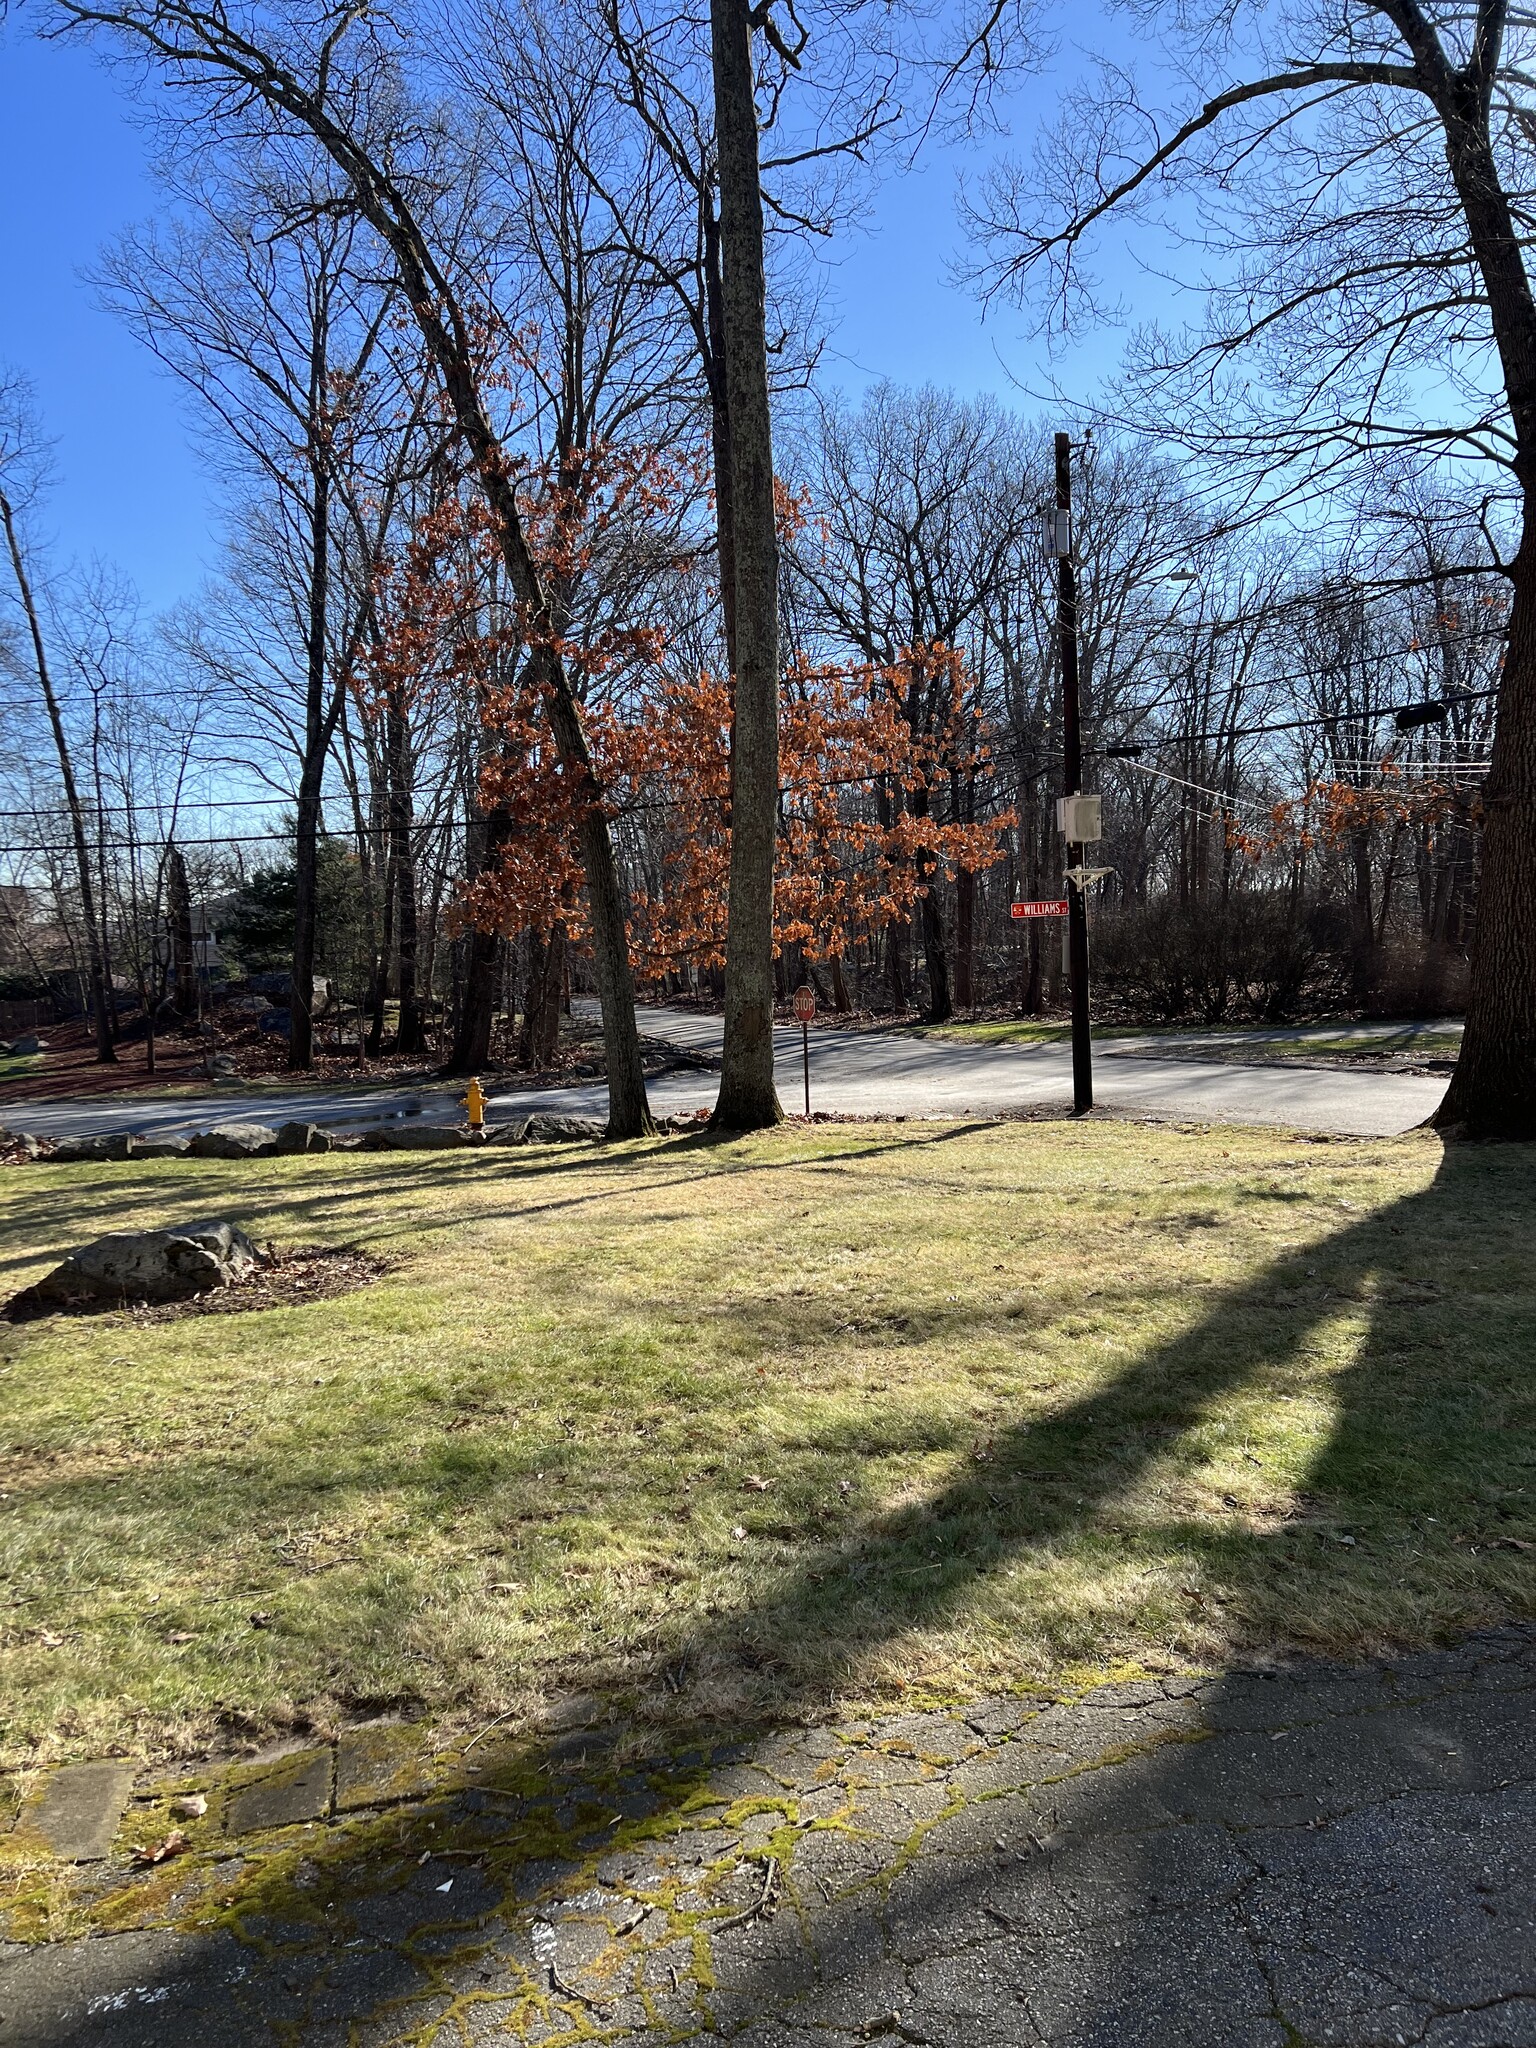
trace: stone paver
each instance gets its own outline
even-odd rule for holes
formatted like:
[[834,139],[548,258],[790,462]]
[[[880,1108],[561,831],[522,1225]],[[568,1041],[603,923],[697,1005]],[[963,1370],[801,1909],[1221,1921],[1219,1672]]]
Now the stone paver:
[[66,1766],[50,1774],[37,1795],[20,1813],[19,1826],[35,1828],[61,1860],[84,1863],[106,1858],[131,1795],[135,1772],[130,1765],[110,1761]]
[[231,1833],[239,1834],[274,1829],[320,1818],[329,1810],[332,1792],[333,1756],[330,1748],[303,1750],[275,1760],[260,1776],[242,1786],[229,1802],[228,1823]]
[[[250,1821],[222,1895],[222,1925],[189,1933],[191,1882],[161,1914],[182,1924],[0,1951],[0,2048],[146,2048],[184,2039],[216,2047],[403,2048],[410,2042],[732,2042],[740,2048],[850,2048],[857,2042],[1000,2048],[1536,2048],[1536,1630],[1509,1628],[1441,1652],[1354,1667],[1312,1665],[1102,1688],[1075,1700],[1004,1701],[838,1729],[791,1731],[689,1757],[636,1758],[600,1739],[465,1759],[433,1795],[419,1796],[400,1729],[357,1730],[331,1749],[283,1759],[229,1806]],[[353,1810],[295,1835],[334,1774]],[[113,1924],[124,1925],[135,1874],[113,1867]]]

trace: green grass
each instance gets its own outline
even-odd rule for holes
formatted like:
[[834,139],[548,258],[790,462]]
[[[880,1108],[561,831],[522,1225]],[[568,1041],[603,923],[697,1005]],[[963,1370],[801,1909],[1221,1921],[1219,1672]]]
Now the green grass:
[[1325,1145],[1274,1133],[1044,1123],[782,1131],[731,1144],[682,1139],[597,1150],[13,1169],[0,1184],[0,1262],[6,1292],[103,1229],[225,1212],[266,1240],[361,1242],[396,1263],[378,1286],[314,1306],[141,1325],[125,1314],[0,1327],[0,1718],[11,1763],[57,1754],[177,1754],[244,1733],[385,1707],[479,1720],[569,1687],[617,1694],[643,1714],[784,1712],[982,1691],[1123,1664],[1173,1667],[1275,1640],[1341,1652],[1533,1611],[1536,1157],[1524,1147],[1450,1151],[1428,1137]]
[[19,1081],[41,1068],[43,1054],[25,1055],[0,1055],[0,1092],[9,1084]]
[[[1319,1056],[1367,1059],[1384,1054],[1412,1053],[1432,1058],[1459,1052],[1462,1034],[1452,1030],[1429,1031],[1406,1028],[1370,1037],[1315,1035],[1315,1029],[1299,1027],[1293,1032],[1269,1037],[1272,1026],[1236,1025],[1168,1027],[1094,1024],[1094,1042],[1122,1039],[1144,1039],[1175,1048],[1183,1040],[1196,1041],[1197,1057],[1221,1057],[1221,1050],[1203,1043],[1215,1033],[1230,1041],[1232,1050],[1263,1059],[1302,1059]],[[1066,1022],[1025,1019],[993,1019],[919,1028],[917,1035],[972,1044],[1054,1044],[1070,1042],[1070,1026]]]

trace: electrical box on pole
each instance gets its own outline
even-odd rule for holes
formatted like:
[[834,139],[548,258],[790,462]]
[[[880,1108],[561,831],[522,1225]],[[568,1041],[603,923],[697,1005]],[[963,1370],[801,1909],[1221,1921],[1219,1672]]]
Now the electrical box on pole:
[[1060,798],[1057,805],[1058,824],[1062,837],[1070,843],[1082,845],[1099,842],[1102,838],[1102,798],[1098,795],[1075,794]]

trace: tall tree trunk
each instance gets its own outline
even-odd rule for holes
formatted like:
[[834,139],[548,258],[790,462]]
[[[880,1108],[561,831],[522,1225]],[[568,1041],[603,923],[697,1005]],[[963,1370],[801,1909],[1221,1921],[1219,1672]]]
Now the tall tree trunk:
[[519,1062],[538,1069],[548,1068],[557,1052],[567,949],[564,925],[556,925],[548,935],[530,931],[530,970],[519,1042]]
[[[468,1076],[478,1073],[489,1063],[494,1016],[503,967],[504,940],[498,932],[475,927],[470,934],[452,1052],[446,1071],[451,1075]],[[477,848],[471,864],[471,877],[496,864],[511,835],[512,820],[506,811],[498,807],[489,812],[472,836]]]
[[729,671],[734,679],[737,659],[736,632],[736,561],[732,489],[730,429],[725,371],[725,325],[721,271],[719,225],[707,185],[701,196],[703,219],[706,328],[709,345],[707,375],[711,404],[712,453],[715,479],[717,562],[720,583],[723,627]]
[[190,892],[185,860],[179,848],[172,845],[167,852],[166,887],[175,1011],[183,1021],[191,1020],[197,1013],[197,988]]
[[1467,68],[1441,90],[1448,165],[1463,206],[1484,285],[1517,447],[1514,469],[1522,487],[1522,539],[1512,567],[1513,604],[1499,693],[1490,770],[1483,794],[1485,825],[1466,1026],[1456,1072],[1434,1121],[1441,1129],[1463,1129],[1469,1136],[1529,1140],[1536,1137],[1536,307],[1524,261],[1525,233],[1515,225],[1489,139],[1491,69],[1478,81]]
[[52,733],[69,815],[86,940],[87,970],[98,1063],[115,1063],[104,940],[93,886],[89,845],[71,754],[59,704],[53,688],[42,629],[15,524],[13,507],[7,495],[0,491],[0,521],[4,527],[13,572],[32,643],[35,668]]
[[381,1055],[384,1039],[391,967],[395,946],[396,873],[392,855],[386,853],[383,865],[383,885],[378,944],[374,954],[368,992],[368,1028],[364,1046],[365,1058],[376,1059]]
[[840,953],[832,953],[827,960],[835,1012],[844,1015],[851,1013],[851,1004],[845,980],[843,957]]
[[327,638],[330,559],[330,460],[323,442],[323,419],[328,397],[324,319],[317,316],[311,353],[309,398],[311,447],[310,553],[306,653],[305,738],[298,799],[295,856],[295,921],[287,1066],[292,1071],[306,1071],[313,1065],[313,982],[317,945],[318,901],[318,849],[323,773],[333,723],[326,720]]
[[1367,1002],[1374,984],[1375,930],[1373,890],[1372,836],[1369,830],[1356,830],[1351,835],[1351,853],[1353,886],[1351,975],[1354,1000],[1358,1006]]
[[721,1129],[757,1129],[783,1118],[774,1084],[772,972],[773,877],[778,803],[778,552],[767,362],[762,204],[748,0],[710,0],[716,136],[719,156],[723,318],[736,596],[736,653],[725,1021],[721,1083],[713,1120]]
[[1515,589],[1490,770],[1483,794],[1484,824],[1466,1023],[1461,1050],[1447,1094],[1433,1120],[1439,1128],[1479,1138],[1536,1139],[1536,500],[1527,494],[1524,535],[1515,566]]
[[960,1009],[970,1011],[974,1006],[974,941],[976,878],[973,870],[961,867],[956,878],[955,1002]]
[[930,1024],[944,1023],[954,1014],[937,876],[930,872],[927,887],[921,901],[921,925],[928,982],[928,1000],[924,1021]]
[[386,710],[386,752],[388,764],[391,857],[394,872],[398,944],[397,988],[399,1011],[396,1051],[402,1057],[418,1057],[424,1048],[423,1021],[418,984],[419,923],[413,838],[413,760],[408,722],[392,690]]

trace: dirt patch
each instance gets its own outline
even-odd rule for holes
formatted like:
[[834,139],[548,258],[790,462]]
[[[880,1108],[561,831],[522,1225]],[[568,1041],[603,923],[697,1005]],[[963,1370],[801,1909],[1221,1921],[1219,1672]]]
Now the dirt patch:
[[0,1308],[0,1318],[12,1322],[34,1321],[49,1315],[119,1315],[141,1327],[194,1316],[232,1314],[310,1303],[357,1291],[382,1277],[391,1263],[355,1246],[332,1247],[315,1245],[266,1249],[266,1263],[240,1281],[179,1302],[161,1304],[114,1302],[91,1296],[62,1308],[56,1303],[37,1301],[29,1288]]

